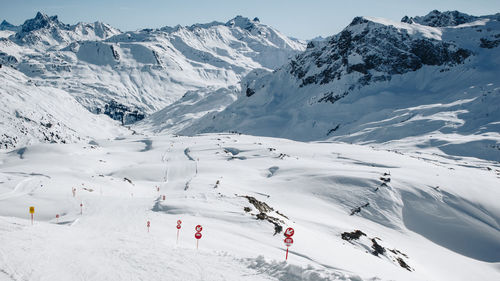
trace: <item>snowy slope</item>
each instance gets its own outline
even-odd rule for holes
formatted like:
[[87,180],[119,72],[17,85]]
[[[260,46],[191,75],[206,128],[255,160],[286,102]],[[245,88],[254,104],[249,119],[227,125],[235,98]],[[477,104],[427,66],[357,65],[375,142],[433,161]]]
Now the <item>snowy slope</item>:
[[191,125],[196,121],[208,114],[224,110],[224,109],[235,101],[240,88],[231,85],[230,87],[217,89],[209,88],[203,90],[189,91],[184,94],[181,98],[170,105],[152,114],[146,118],[134,124],[132,129],[139,131],[146,131],[156,133],[173,133],[178,132]]
[[[0,160],[0,280],[302,280],[480,280],[491,281],[500,279],[500,210],[498,205],[500,173],[499,164],[460,161],[434,156],[422,158],[362,146],[336,143],[303,143],[286,140],[238,135],[212,135],[192,137],[158,136],[134,136],[111,141],[99,140],[90,144],[52,144],[34,145],[12,152],[1,152]],[[282,233],[274,235],[276,225],[295,228],[294,242],[286,264]],[[197,251],[193,228],[199,223],[204,227]],[[28,207],[35,206],[35,225],[30,225]],[[177,245],[175,224],[178,218],[183,221]],[[348,240],[349,233],[361,230],[359,239]],[[77,188],[76,197],[72,196],[71,188]],[[146,221],[151,221],[150,233],[146,227]],[[80,202],[84,211],[80,216]]]
[[500,53],[500,24],[498,15],[473,18],[463,23],[450,20],[448,25],[442,16],[441,23],[428,26],[416,23],[395,22],[378,18],[357,18],[340,33],[320,42],[310,42],[306,51],[296,56],[287,64],[270,74],[247,81],[242,87],[238,100],[221,112],[209,114],[179,133],[190,134],[209,132],[235,131],[256,135],[281,137],[302,140],[330,139],[350,142],[380,144],[393,148],[416,150],[429,147],[432,153],[443,153],[460,156],[469,156],[500,161],[500,81],[499,77]]
[[0,70],[1,85],[0,90],[0,146],[4,149],[10,149],[40,142],[70,143],[75,142],[87,142],[92,139],[113,138],[117,136],[131,134],[126,128],[120,126],[118,122],[110,119],[104,115],[98,115],[91,113],[80,104],[69,94],[62,90],[45,86],[38,86],[26,76],[16,70],[3,66]]
[[194,91],[189,91],[178,100],[170,105],[152,114],[143,120],[132,125],[133,129],[141,132],[164,133],[170,133],[174,134],[192,126],[194,123],[203,118],[208,114],[212,115],[223,110],[228,106],[235,102],[237,98],[241,93],[242,88],[248,89],[248,83],[252,83],[253,81],[270,73],[270,71],[263,69],[255,69],[243,78],[238,85],[216,89],[210,88]]
[[200,24],[184,27],[180,26],[157,29],[146,29],[133,32],[122,32],[102,23],[68,25],[60,22],[55,15],[51,17],[38,13],[35,18],[26,21],[18,32],[0,42],[0,63],[14,67],[22,72],[41,85],[49,85],[69,92],[83,105],[91,111],[97,113],[103,112],[125,124],[134,122],[174,102],[189,90],[202,90],[208,87],[217,88],[226,87],[237,84],[242,76],[257,68],[273,69],[285,63],[288,58],[305,49],[305,43],[285,36],[273,28],[263,24],[256,19],[252,20],[239,16],[225,23]]

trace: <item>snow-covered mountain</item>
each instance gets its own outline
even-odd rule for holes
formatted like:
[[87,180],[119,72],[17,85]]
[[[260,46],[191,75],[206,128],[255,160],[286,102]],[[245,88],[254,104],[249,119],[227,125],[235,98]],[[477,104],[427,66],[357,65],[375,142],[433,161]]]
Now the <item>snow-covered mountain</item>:
[[54,47],[56,50],[63,46],[75,41],[96,41],[105,39],[120,33],[120,31],[104,23],[96,22],[92,24],[80,23],[73,25],[64,24],[59,21],[57,16],[48,16],[39,12],[38,12],[35,18],[26,20],[20,27],[20,29],[12,38],[12,40],[20,45],[27,45],[33,48],[41,50],[45,50],[49,47]]
[[96,22],[91,24],[83,23],[68,25],[60,22],[57,17],[38,13],[35,18],[27,20],[16,33],[0,41],[0,63],[14,67],[28,76],[39,85],[49,85],[66,91],[72,95],[83,105],[94,113],[105,113],[125,124],[134,122],[168,105],[183,96],[186,91],[202,89],[209,87],[219,88],[237,84],[242,77],[252,70],[258,68],[273,69],[283,64],[292,56],[305,49],[305,43],[287,37],[273,28],[259,22],[257,18],[252,20],[239,16],[225,23],[214,22],[189,26],[166,27],[159,29],[146,29],[133,32],[122,32],[104,23]]
[[272,73],[255,78],[243,79],[238,100],[222,111],[209,114],[180,132],[190,134],[218,131],[236,131],[256,135],[272,136],[303,140],[321,140],[328,139],[361,143],[388,144],[392,147],[419,149],[426,147],[449,154],[464,156],[471,156],[500,161],[500,53],[500,15],[474,17],[455,12],[439,13],[435,11],[424,17],[403,18],[403,22],[395,22],[379,18],[357,17],[341,32],[321,42],[309,42],[307,50],[293,58],[290,62]]
[[[441,12],[437,10],[432,10],[428,15],[422,16],[410,17],[406,16],[401,19],[401,22],[410,23],[408,24],[416,23],[422,25],[434,27],[448,27],[461,25],[466,23],[470,23],[482,19],[487,19],[492,17],[490,16],[476,16],[470,15],[456,11],[449,11]],[[500,16],[500,14],[495,14],[496,17]]]
[[0,145],[2,149],[11,149],[17,147],[22,147],[40,142],[57,143],[87,142],[94,139],[113,138],[131,133],[126,128],[119,125],[118,121],[114,121],[104,115],[97,115],[90,112],[80,104],[69,94],[63,90],[48,86],[38,86],[35,82],[16,70],[3,66],[0,70],[0,79],[1,83],[0,90]]

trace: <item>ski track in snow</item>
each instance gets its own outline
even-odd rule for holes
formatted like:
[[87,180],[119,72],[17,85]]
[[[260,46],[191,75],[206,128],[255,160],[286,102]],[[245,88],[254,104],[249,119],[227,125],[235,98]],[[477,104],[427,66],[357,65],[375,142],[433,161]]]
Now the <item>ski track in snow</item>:
[[[23,159],[12,153],[1,153],[0,177],[0,280],[316,280],[470,280],[469,276],[477,276],[481,280],[496,280],[500,275],[497,268],[500,257],[494,251],[500,244],[499,225],[500,212],[496,206],[498,180],[494,174],[480,169],[449,163],[442,167],[409,156],[347,144],[304,143],[268,138],[231,135],[227,141],[234,143],[231,154],[246,157],[244,161],[228,161],[221,146],[220,134],[194,137],[159,136],[148,138],[133,136],[112,141],[98,141],[100,147],[90,150],[78,144],[64,145],[33,145]],[[281,234],[274,236],[270,223],[255,220],[256,210],[245,213],[242,208],[249,206],[248,201],[234,194],[247,195],[252,194],[288,217],[283,223],[296,229],[295,242],[290,251],[289,262],[284,263],[284,248]],[[403,269],[389,256],[376,257],[369,253],[370,245],[349,243],[340,239],[340,232],[360,229],[370,237],[379,237],[381,246],[405,252],[404,260],[413,268],[412,272]],[[455,225],[455,240],[446,243],[434,224],[444,224],[442,220]],[[195,224],[202,224],[204,228],[199,251],[193,236]],[[285,154],[293,152],[294,157],[277,158],[267,147],[274,147]],[[183,219],[179,245],[176,241],[175,221]],[[370,205],[351,217],[350,209],[369,201]],[[35,225],[30,225],[28,206],[36,206]],[[384,187],[379,178],[389,170],[391,181]],[[475,232],[460,230],[464,222],[475,228]],[[414,221],[423,211],[417,208],[426,208],[425,218]],[[470,242],[469,249],[458,248],[465,241]],[[446,213],[432,208],[436,201]],[[481,249],[489,245],[490,252],[475,250],[475,245]],[[470,190],[480,186],[484,195]],[[76,198],[70,193],[73,186],[77,187]],[[146,227],[146,221],[151,221],[150,233]],[[58,224],[53,216],[61,213]],[[458,204],[465,198],[469,205]],[[186,178],[191,188],[185,190]],[[214,189],[215,180],[222,183]],[[81,216],[79,203],[84,203]],[[196,161],[190,151],[196,151]],[[122,179],[130,178],[132,185]]]

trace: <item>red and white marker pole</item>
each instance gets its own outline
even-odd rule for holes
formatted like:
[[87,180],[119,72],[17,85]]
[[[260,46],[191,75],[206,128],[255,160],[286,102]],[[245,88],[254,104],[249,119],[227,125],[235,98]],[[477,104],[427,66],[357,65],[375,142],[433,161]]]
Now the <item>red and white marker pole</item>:
[[179,237],[179,233],[181,228],[182,221],[180,220],[177,221],[177,227],[176,225],[177,231],[177,237],[176,244],[178,244]]
[[196,240],[197,238],[196,242],[197,241],[196,248],[198,251],[198,247],[199,241],[200,240],[202,236],[201,232],[203,229],[204,228],[200,225],[197,225],[195,228],[196,231],[195,236]]
[[80,205],[81,211],[80,213],[82,216],[83,212],[83,203],[81,203]]
[[166,199],[166,196],[164,194],[162,197],[163,201],[167,200]]
[[59,214],[56,214],[56,223],[60,222],[59,221]]
[[287,248],[286,249],[286,256],[285,260],[287,260],[288,256],[288,249],[293,243],[294,242],[292,237],[294,234],[294,229],[290,227],[285,230],[284,234],[286,238],[285,237],[284,242]]
[[148,233],[150,232],[150,221],[147,221],[147,225]]

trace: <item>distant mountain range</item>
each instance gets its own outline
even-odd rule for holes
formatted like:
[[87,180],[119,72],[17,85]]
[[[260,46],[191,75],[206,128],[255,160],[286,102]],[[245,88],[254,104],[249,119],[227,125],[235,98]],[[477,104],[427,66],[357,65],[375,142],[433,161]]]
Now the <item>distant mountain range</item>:
[[20,26],[14,26],[4,21],[0,29],[15,32],[4,37],[0,43],[0,63],[14,67],[29,77],[39,85],[50,85],[69,92],[83,105],[94,113],[104,112],[126,124],[137,121],[146,114],[152,113],[177,100],[188,90],[204,89],[208,87],[225,87],[236,84],[244,75],[256,68],[273,69],[283,64],[292,56],[305,49],[305,42],[289,38],[273,28],[263,24],[256,18],[252,20],[239,16],[225,23],[215,22],[184,27],[180,26],[155,29],[145,29],[134,32],[122,32],[106,24],[100,22],[69,25],[60,22],[57,17],[38,13],[35,18],[27,20]]
[[[100,22],[70,25],[60,22],[57,16],[49,16],[39,12],[33,19],[28,19],[19,27],[3,21],[0,26],[0,64],[15,72],[0,72],[1,78],[11,81],[18,79],[19,92],[32,93],[33,89],[42,88],[59,93],[64,92],[93,114],[105,114],[124,125],[133,123],[155,112],[176,101],[188,91],[224,88],[236,85],[246,74],[255,69],[271,70],[287,62],[290,57],[306,49],[306,42],[288,38],[273,28],[261,23],[258,18],[252,20],[238,16],[225,23],[216,22],[187,26],[165,27],[158,29],[145,29],[133,32],[124,32]],[[38,125],[43,121],[29,122],[21,118],[19,123],[8,121],[18,111],[37,106],[20,94],[10,97],[17,100],[11,106],[7,104],[1,117],[5,133],[0,142],[2,148],[11,147],[34,141],[70,141],[75,138],[64,138],[61,132],[57,133],[62,139],[47,138],[43,135],[55,134],[54,129]],[[10,85],[2,84],[0,91],[11,96]],[[39,116],[55,116],[49,111],[40,111]],[[58,103],[57,99],[45,102]]]
[[[427,16],[405,17],[399,22],[369,17],[357,17],[340,33],[326,38],[318,37],[307,42],[287,37],[275,29],[260,22],[258,18],[250,19],[238,16],[225,23],[217,22],[123,32],[103,23],[66,25],[60,22],[57,17],[39,13],[19,27],[5,21],[0,24],[0,63],[12,69],[8,79],[19,78],[19,84],[47,89],[55,89],[75,98],[82,107],[95,114],[105,114],[138,132],[191,134],[230,131],[308,141],[329,140],[363,143],[410,150],[428,148],[436,152],[459,156],[470,156],[500,161],[499,69],[500,15],[474,16],[455,11],[447,12],[432,11]],[[28,102],[19,95],[19,107]],[[7,147],[20,145],[11,140]],[[10,108],[6,112],[14,112],[19,108]]]

